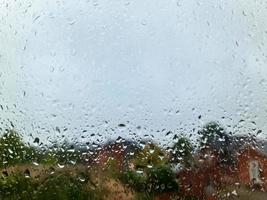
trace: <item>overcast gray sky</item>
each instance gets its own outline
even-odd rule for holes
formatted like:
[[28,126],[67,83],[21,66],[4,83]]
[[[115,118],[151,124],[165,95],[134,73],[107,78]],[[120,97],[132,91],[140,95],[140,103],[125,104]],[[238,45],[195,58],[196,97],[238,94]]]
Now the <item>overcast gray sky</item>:
[[[15,1],[3,0],[0,4],[0,103],[4,107],[0,116],[4,126],[10,126],[8,120],[13,121],[15,127],[31,141],[30,134],[40,137],[45,141],[61,140],[63,135],[70,140],[75,139],[82,141],[105,140],[119,135],[132,138],[148,135],[164,145],[172,138],[164,134],[170,130],[176,133],[196,134],[197,130],[209,121],[217,120],[229,130],[240,134],[264,130],[259,136],[265,137],[267,130],[267,15],[267,0],[237,0],[221,1],[207,0],[203,1],[185,0],[70,0],[47,1],[41,0]],[[125,128],[118,128],[119,123],[127,124]],[[102,136],[89,136],[94,133]],[[60,133],[56,132],[56,127],[60,129]],[[141,129],[135,128],[141,125]]]

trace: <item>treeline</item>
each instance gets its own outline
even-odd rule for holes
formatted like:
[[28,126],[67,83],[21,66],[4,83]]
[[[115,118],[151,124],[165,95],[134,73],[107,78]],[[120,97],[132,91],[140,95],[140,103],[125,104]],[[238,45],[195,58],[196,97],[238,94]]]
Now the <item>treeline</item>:
[[[55,144],[49,148],[44,149],[25,144],[17,132],[7,129],[0,139],[0,167],[2,170],[2,176],[0,179],[0,199],[57,199],[62,200],[73,199],[77,200],[112,199],[112,195],[118,195],[115,188],[110,188],[109,183],[112,179],[118,185],[128,188],[128,192],[134,197],[124,199],[154,199],[164,194],[173,194],[180,199],[196,199],[199,197],[183,197],[179,192],[179,183],[183,180],[177,180],[174,168],[182,169],[194,167],[197,163],[195,159],[194,154],[202,148],[208,145],[218,149],[222,158],[222,162],[231,162],[230,149],[233,140],[231,133],[227,133],[218,123],[211,122],[198,131],[199,135],[198,143],[192,144],[189,138],[182,135],[173,135],[173,145],[165,150],[154,143],[146,141],[132,142],[127,141],[121,138],[115,141],[110,141],[105,145],[94,149],[90,147],[84,148],[86,145],[81,144],[78,146],[66,143],[60,145]],[[119,167],[120,162],[117,155],[122,153],[123,159],[123,168]],[[39,165],[39,172],[33,177],[31,171]],[[18,166],[26,166],[22,172]],[[128,152],[124,150],[133,145]],[[14,168],[13,173],[10,173],[10,168]],[[35,142],[39,143],[38,138]],[[104,159],[105,163],[100,161]]]
[[28,164],[32,164],[34,163],[38,164],[53,165],[58,163],[63,164],[72,164],[85,162],[85,159],[82,158],[82,153],[86,152],[84,149],[76,148],[71,145],[66,143],[61,145],[54,145],[46,149],[40,148],[25,144],[22,139],[16,131],[12,130],[6,130],[2,137],[0,139],[0,168],[3,168],[16,165]]

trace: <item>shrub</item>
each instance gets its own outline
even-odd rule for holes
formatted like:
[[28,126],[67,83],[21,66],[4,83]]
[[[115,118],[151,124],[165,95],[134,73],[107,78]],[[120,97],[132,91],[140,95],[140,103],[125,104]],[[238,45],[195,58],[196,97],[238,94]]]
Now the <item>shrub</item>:
[[165,166],[161,166],[163,167],[153,168],[149,170],[148,169],[147,175],[146,186],[146,190],[150,192],[150,193],[154,193],[159,194],[157,193],[172,192],[177,192],[178,190],[178,184],[176,183],[174,175],[172,171],[169,167]]
[[36,198],[34,199],[43,200],[48,200],[46,199],[53,200],[87,200],[87,193],[85,185],[85,183],[80,180],[76,177],[74,177],[68,174],[60,173],[62,174],[53,175],[49,176],[39,187],[36,194]]
[[33,195],[37,187],[37,183],[31,178],[27,177],[26,178],[24,174],[11,174],[11,175],[4,177],[3,176],[0,180],[0,199],[11,200],[15,199],[18,200],[27,200],[32,199],[32,195]]
[[148,169],[145,171],[143,175],[138,173],[134,171],[130,171],[126,172],[121,175],[120,180],[124,183],[128,185],[135,191],[137,195],[137,199],[149,199],[162,193],[169,192],[178,192],[178,185],[175,180],[174,175],[170,167],[166,166],[160,166],[160,167]]

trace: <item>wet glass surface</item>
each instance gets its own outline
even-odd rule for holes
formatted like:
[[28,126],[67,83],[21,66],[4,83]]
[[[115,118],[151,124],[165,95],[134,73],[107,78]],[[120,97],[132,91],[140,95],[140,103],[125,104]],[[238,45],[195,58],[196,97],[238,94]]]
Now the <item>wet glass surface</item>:
[[267,199],[267,143],[266,132],[267,106],[266,102],[267,90],[267,0],[234,1],[154,0],[79,0],[75,1],[61,0],[52,1],[38,0],[33,1],[1,0],[0,6],[0,199],[7,200],[19,199],[72,200],[166,200],[177,199],[182,200]]

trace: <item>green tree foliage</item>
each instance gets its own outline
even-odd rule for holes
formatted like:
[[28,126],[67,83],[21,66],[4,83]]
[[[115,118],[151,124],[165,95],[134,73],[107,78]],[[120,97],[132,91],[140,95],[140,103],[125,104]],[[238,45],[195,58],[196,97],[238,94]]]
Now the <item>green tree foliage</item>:
[[200,136],[200,146],[201,148],[206,147],[208,147],[219,153],[221,159],[220,159],[222,163],[231,163],[233,160],[230,150],[232,139],[229,133],[227,133],[223,127],[219,124],[215,122],[211,122],[207,124],[198,132]]
[[16,174],[11,174],[8,176],[2,176],[0,179],[0,199],[7,200],[28,200],[33,199],[33,195],[37,187],[37,183],[31,178],[27,177],[23,174],[18,173]]
[[66,142],[61,145],[56,145],[52,147],[50,153],[56,158],[58,163],[63,164],[68,164],[73,165],[79,163],[83,163],[84,161],[82,155],[83,151],[77,147],[75,147],[72,145]]
[[178,185],[176,181],[175,182],[175,177],[170,167],[168,166],[158,166],[160,167],[156,167],[149,169],[146,170],[146,174],[141,174],[135,171],[131,171],[123,173],[120,179],[122,182],[130,186],[137,194],[141,194],[145,195],[147,199],[154,197],[162,193],[169,192],[178,192]]
[[138,153],[133,161],[135,168],[133,171],[124,172],[121,176],[120,179],[122,182],[130,186],[136,193],[138,197],[137,199],[143,198],[144,199],[153,199],[153,197],[161,193],[168,192],[177,192],[178,186],[175,180],[175,177],[169,165],[167,155],[165,151],[158,146],[152,143],[150,143],[145,146],[143,150]]
[[166,152],[155,144],[151,143],[148,143],[144,148],[144,149],[137,154],[135,160],[134,158],[133,163],[136,169],[144,169],[156,167],[166,165],[168,162]]
[[10,176],[1,177],[0,182],[0,199],[7,200],[104,200],[104,193],[97,188],[91,189],[93,187],[90,181],[89,177],[83,174],[79,174],[79,176],[75,176],[69,173],[61,172],[48,176],[44,181],[38,181],[19,173],[8,175]]
[[66,142],[61,145],[55,144],[53,146],[48,149],[44,151],[39,153],[39,162],[46,165],[53,165],[57,164],[64,165],[73,165],[78,164],[85,163],[85,158],[84,160],[82,153],[83,155],[84,150],[80,149],[76,147],[76,148],[72,145]]
[[50,150],[45,151],[47,152],[40,152],[38,160],[38,162],[44,165],[54,166],[55,165],[58,163],[58,160],[55,153],[50,151]]
[[69,174],[66,174],[62,173],[60,174],[52,175],[48,177],[48,179],[43,182],[38,189],[36,195],[36,199],[41,200],[48,200],[46,199],[53,200],[59,200],[57,199],[64,200],[84,200],[88,199],[87,196],[87,192],[84,187],[84,183],[80,181],[77,177],[74,177]]
[[21,138],[18,134],[18,133],[12,130],[7,130],[4,134],[0,139],[0,167],[5,167],[15,165],[17,164],[28,163],[30,162],[36,158],[36,152],[34,148],[27,146],[23,143]]
[[215,146],[221,142],[221,143],[227,140],[228,138],[228,136],[226,132],[223,127],[219,124],[215,122],[211,122],[207,124],[198,132],[200,136],[200,142],[201,146]]
[[143,174],[138,173],[135,171],[130,171],[122,173],[120,177],[119,177],[122,182],[128,185],[132,188],[137,192],[144,192],[144,191],[146,184],[146,176],[141,175]]
[[194,150],[193,146],[190,142],[186,137],[180,137],[177,142],[173,145],[171,153],[171,162],[176,164],[180,164],[184,167],[188,167],[192,166],[193,162],[193,150]]
[[173,191],[177,192],[178,190],[178,186],[175,180],[174,174],[173,173],[170,167],[166,166],[160,166],[162,167],[158,167],[150,169],[147,174],[146,187],[147,191],[148,191],[151,193],[158,194],[166,192],[173,192]]

